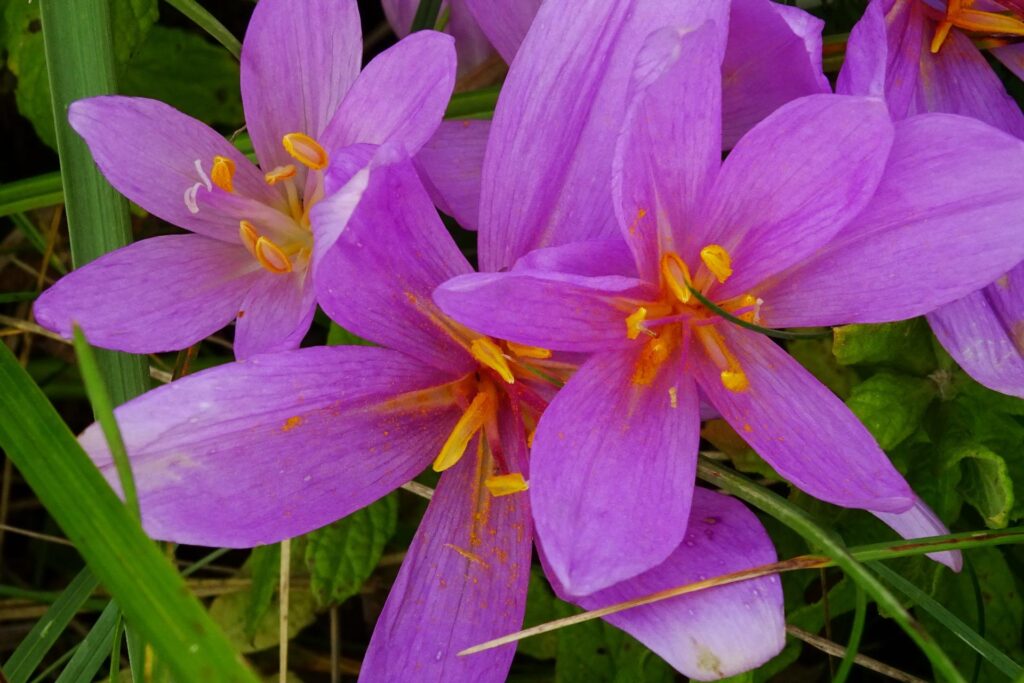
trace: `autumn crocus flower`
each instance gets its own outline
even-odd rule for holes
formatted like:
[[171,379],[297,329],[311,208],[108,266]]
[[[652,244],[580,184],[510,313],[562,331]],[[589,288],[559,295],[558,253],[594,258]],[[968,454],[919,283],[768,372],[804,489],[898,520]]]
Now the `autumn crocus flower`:
[[316,303],[308,266],[312,244],[308,211],[323,195],[323,178],[330,161],[328,151],[352,144],[397,140],[415,150],[433,135],[453,88],[455,63],[451,38],[434,32],[417,33],[377,57],[360,73],[362,48],[356,0],[263,0],[254,10],[242,49],[241,86],[247,125],[260,165],[254,165],[211,128],[160,102],[143,98],[99,97],[74,102],[69,111],[70,124],[83,136],[105,177],[127,197],[155,215],[192,233],[147,239],[107,255],[60,280],[37,300],[34,313],[41,324],[68,337],[76,321],[94,344],[139,354],[185,348],[237,319],[234,350],[240,359],[254,353],[297,347],[310,324]]
[[[973,117],[1024,139],[1024,115],[970,37],[978,32],[1008,35],[1024,33],[1024,7],[1020,2],[990,3],[949,2],[941,12],[919,0],[874,0],[851,34],[846,62],[837,84],[838,92],[884,97],[895,120],[920,112],[947,112]],[[991,389],[1024,398],[1024,265],[1018,265],[990,284],[928,314],[929,323],[941,343],[969,375]],[[990,51],[1020,76],[1024,78],[1024,43],[994,48]],[[1006,217],[1019,227],[1024,226],[1024,214]],[[965,223],[964,234],[969,237],[972,225]],[[1015,11],[994,14],[993,9]]]
[[[970,292],[1022,257],[1024,241],[1012,219],[1024,209],[1019,180],[1024,169],[1024,143],[970,118],[926,114],[893,124],[881,99],[818,94],[781,107],[742,139],[723,163],[719,155],[720,90],[711,28],[685,33],[668,29],[655,34],[637,60],[633,104],[616,151],[616,188],[619,223],[632,258],[625,270],[606,244],[577,247],[576,265],[544,270],[534,264],[555,260],[559,247],[525,257],[510,272],[460,276],[439,289],[434,298],[445,312],[474,329],[520,343],[593,354],[554,399],[539,423],[531,455],[531,498],[539,541],[556,576],[570,594],[587,595],[661,562],[687,531],[674,522],[689,509],[699,437],[698,388],[741,436],[785,478],[808,493],[837,505],[869,509],[906,536],[943,532],[940,523],[915,496],[864,427],[842,403],[770,339],[724,319],[719,310],[748,324],[776,328],[890,321],[916,315]],[[976,226],[969,241],[962,239],[964,224]]]

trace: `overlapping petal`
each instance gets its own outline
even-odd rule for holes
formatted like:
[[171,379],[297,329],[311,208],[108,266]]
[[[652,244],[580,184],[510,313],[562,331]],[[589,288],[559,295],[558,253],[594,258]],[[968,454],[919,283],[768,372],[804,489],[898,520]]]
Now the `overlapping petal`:
[[[364,347],[320,347],[267,355],[214,368],[160,387],[114,411],[127,447],[139,496],[144,527],[153,538],[214,547],[246,547],[274,542],[312,530],[357,510],[412,478],[436,456],[460,414],[445,386],[447,374],[394,351]],[[116,490],[120,485],[100,427],[92,425],[79,440]]]
[[491,125],[487,120],[443,121],[435,134],[419,152],[414,160],[426,187],[438,208],[456,219],[462,227],[471,230],[477,230],[480,208],[481,176],[484,156]]
[[310,327],[316,307],[315,293],[308,270],[283,274],[265,274],[249,291],[238,309],[234,345],[235,357],[243,360],[257,353],[268,353],[297,348]]
[[70,273],[41,294],[34,306],[35,317],[41,325],[70,338],[73,324],[79,324],[91,343],[107,348],[136,353],[153,353],[180,349],[194,344],[225,326],[235,317],[249,290],[271,275],[262,269],[241,245],[222,242],[197,235],[173,235],[147,239],[112,252]]
[[541,0],[517,0],[510,2],[506,0],[464,0],[465,7],[470,11],[483,32],[508,64],[512,63],[541,4]]

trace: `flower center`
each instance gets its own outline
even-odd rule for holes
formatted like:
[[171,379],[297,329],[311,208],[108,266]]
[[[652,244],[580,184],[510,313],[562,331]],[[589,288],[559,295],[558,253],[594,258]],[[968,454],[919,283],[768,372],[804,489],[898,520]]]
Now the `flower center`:
[[1014,12],[991,12],[972,9],[974,0],[948,0],[945,13],[936,17],[937,24],[930,48],[932,53],[938,53],[953,27],[988,36],[1024,36],[1024,20]]

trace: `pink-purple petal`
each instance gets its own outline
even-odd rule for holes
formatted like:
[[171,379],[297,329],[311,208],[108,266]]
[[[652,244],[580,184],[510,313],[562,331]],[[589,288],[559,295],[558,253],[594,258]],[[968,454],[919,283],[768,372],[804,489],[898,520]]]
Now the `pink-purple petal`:
[[[785,643],[785,623],[781,585],[777,575],[772,575],[737,583],[708,589],[635,608],[606,617],[608,621],[634,636],[683,674],[695,680],[712,680],[741,673],[757,667],[780,652]],[[660,591],[775,562],[778,558],[771,540],[755,515],[736,499],[698,487],[694,491],[688,522],[679,521],[686,529],[685,539],[662,564],[638,576],[575,601],[586,609],[594,609],[648,595]]]
[[[141,505],[143,525],[153,538],[214,547],[244,547],[275,542],[315,529],[359,509],[412,478],[436,456],[460,414],[442,385],[451,380],[444,373],[392,350],[362,347],[318,347],[260,356],[208,370],[165,385],[116,409],[115,414],[126,444]],[[119,489],[118,477],[99,426],[92,425],[79,440],[115,489]]]
[[432,138],[421,148],[414,161],[422,179],[436,206],[442,211],[456,219],[462,227],[471,230],[477,230],[480,209],[481,175],[484,156],[491,125],[487,120],[443,121]]
[[134,353],[152,353],[176,350],[190,346],[227,325],[234,318],[249,290],[271,274],[261,268],[241,245],[222,242],[197,235],[174,235],[146,239],[110,253],[68,274],[43,293],[34,305],[35,318],[43,326],[70,339],[74,323],[80,325],[89,341],[94,345]]
[[280,274],[266,273],[250,290],[238,309],[234,345],[236,359],[244,359],[256,354],[282,351],[298,348],[310,327],[316,307],[314,287],[308,271]]
[[587,595],[643,572],[663,562],[683,540],[693,487],[699,434],[697,394],[692,378],[682,372],[678,351],[656,370],[644,374],[644,349],[595,353],[559,392],[540,419],[532,445],[530,490],[537,535],[543,544],[548,566],[568,595]]
[[1016,75],[1018,79],[1024,80],[1024,44],[1017,43],[991,49],[989,52],[1001,62]]
[[[942,536],[950,534],[949,530],[929,507],[918,497],[914,495],[914,505],[907,511],[900,513],[874,512],[875,516],[884,522],[904,538],[908,540],[932,536]],[[928,553],[928,557],[949,567],[955,571],[960,571],[963,563],[961,551],[940,551],[942,552]]]
[[507,63],[511,64],[541,5],[541,0],[463,0],[464,7],[472,14],[480,28]]

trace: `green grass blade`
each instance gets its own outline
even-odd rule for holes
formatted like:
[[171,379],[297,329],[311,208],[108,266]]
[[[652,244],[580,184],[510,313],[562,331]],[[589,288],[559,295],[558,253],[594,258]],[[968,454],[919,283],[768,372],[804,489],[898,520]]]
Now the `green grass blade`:
[[862,564],[852,557],[841,541],[833,533],[822,528],[804,511],[773,492],[732,471],[702,457],[698,465],[698,476],[705,481],[719,487],[763,511],[789,527],[829,557],[875,600],[881,610],[888,614],[922,650],[938,673],[951,682],[966,683],[963,676],[939,645],[902,605],[898,599]]
[[[83,140],[74,133],[67,121],[66,112],[71,102],[85,97],[115,92],[114,61],[107,0],[79,0],[72,4],[58,0],[40,0],[40,7],[47,66],[54,107],[54,114],[73,264],[78,267],[131,242],[131,230],[127,202],[105,180],[97,169]],[[143,392],[150,386],[145,358],[105,351],[96,355],[116,406]]]
[[54,172],[46,174],[18,180],[8,183],[0,184],[0,217],[55,205],[64,201],[64,194],[60,173]]
[[236,59],[240,59],[241,53],[241,44],[235,36],[215,17],[195,0],[165,0],[169,4],[195,23],[231,53]]
[[3,666],[9,683],[26,683],[32,674],[75,615],[88,599],[98,585],[98,581],[86,567],[78,574],[32,629]]
[[880,563],[872,563],[870,567],[891,585],[905,595],[920,608],[925,610],[994,666],[1014,680],[1020,676],[1024,676],[1024,668],[986,640],[967,624],[926,593],[891,569]]
[[132,683],[144,683],[145,679],[145,642],[136,629],[132,628],[130,624],[126,624],[125,626],[130,669],[131,673]]
[[867,596],[861,587],[857,585],[854,619],[846,651],[834,678],[832,683],[845,683],[854,664],[860,645],[861,638],[863,634],[866,618]]
[[135,519],[141,519],[137,492],[123,439],[113,413],[114,407],[102,378],[93,348],[87,342],[81,330],[76,324],[73,328],[73,344],[78,360],[80,372],[95,417],[100,424],[112,456],[124,494],[127,507]]
[[501,85],[494,85],[475,90],[453,94],[445,113],[445,118],[455,118],[492,114],[495,108],[500,92]]
[[849,549],[850,554],[860,561],[884,560],[942,551],[960,550],[999,545],[1024,543],[1024,527],[1011,527],[995,531],[991,530],[962,532],[932,537],[925,537],[918,539],[893,541],[859,546]]
[[[47,250],[46,240],[29,218],[23,212],[16,212],[11,215],[11,219],[18,228],[37,251],[41,255],[45,255]],[[50,258],[50,267],[60,274],[66,274],[67,270],[60,261],[56,254],[51,253]],[[61,193],[61,200],[64,198]]]
[[410,30],[411,33],[427,29],[433,29],[436,25],[442,2],[439,0],[420,0]]
[[118,683],[120,675],[120,667],[122,644],[122,638],[124,631],[124,623],[121,614],[119,610],[112,641],[110,655],[110,668],[109,679],[110,683]]
[[121,617],[120,609],[115,601],[111,601],[102,613],[58,678],[56,683],[91,683],[110,654],[115,632]]
[[130,515],[41,392],[5,345],[0,344],[0,429],[0,443],[34,492],[86,561],[94,574],[117,601],[128,619],[181,681],[256,682],[255,678],[232,649],[230,643],[196,599],[188,591],[183,579]]

